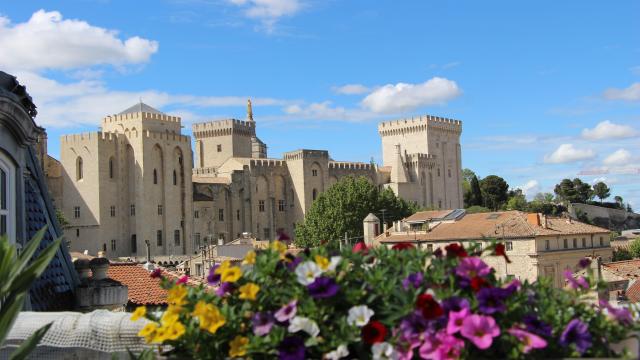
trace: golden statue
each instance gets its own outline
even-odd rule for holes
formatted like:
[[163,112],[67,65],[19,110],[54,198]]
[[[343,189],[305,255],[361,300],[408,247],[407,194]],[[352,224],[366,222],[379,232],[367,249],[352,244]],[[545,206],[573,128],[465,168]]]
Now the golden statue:
[[247,115],[248,121],[254,121],[253,116],[252,108],[252,104],[250,99],[247,99]]

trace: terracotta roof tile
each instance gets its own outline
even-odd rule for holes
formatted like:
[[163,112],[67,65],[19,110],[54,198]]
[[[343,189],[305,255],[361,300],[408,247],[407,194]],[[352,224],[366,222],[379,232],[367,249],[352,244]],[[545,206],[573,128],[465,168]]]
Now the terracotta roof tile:
[[603,268],[610,271],[615,274],[626,279],[633,281],[640,278],[640,259],[634,259],[632,260],[621,261],[606,263],[602,264]]
[[630,303],[635,303],[640,302],[640,281],[636,280],[628,287],[626,291],[626,295]]
[[112,263],[108,270],[108,277],[120,282],[128,287],[128,292],[129,302],[138,305],[166,305],[167,291],[160,287],[160,279],[150,277],[150,272],[138,264],[116,263]]

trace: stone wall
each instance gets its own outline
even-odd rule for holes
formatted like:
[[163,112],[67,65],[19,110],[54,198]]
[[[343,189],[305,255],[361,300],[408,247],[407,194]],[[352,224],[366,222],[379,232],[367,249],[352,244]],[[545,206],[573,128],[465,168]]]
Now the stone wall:
[[595,225],[610,229],[616,231],[620,231],[628,229],[633,229],[640,228],[640,214],[631,213],[624,210],[608,208],[604,207],[587,204],[574,203],[569,205],[569,212],[573,218],[577,218],[578,213],[581,212],[585,214],[589,220]]

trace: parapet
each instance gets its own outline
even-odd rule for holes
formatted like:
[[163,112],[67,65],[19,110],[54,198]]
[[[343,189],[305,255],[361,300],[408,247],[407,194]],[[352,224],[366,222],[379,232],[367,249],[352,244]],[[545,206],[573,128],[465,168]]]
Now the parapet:
[[422,116],[383,122],[378,125],[378,131],[381,136],[391,135],[395,135],[399,132],[421,130],[426,130],[427,128],[437,128],[442,130],[451,131],[459,133],[462,131],[462,122],[463,121],[429,115],[424,115]]
[[252,168],[255,167],[281,167],[286,166],[286,162],[284,160],[274,159],[251,159],[250,161],[250,165]]
[[120,134],[105,132],[98,131],[94,132],[88,132],[76,134],[67,134],[61,136],[61,144],[78,144],[89,143],[93,141],[97,141],[110,142],[117,140],[118,136],[123,136]]
[[329,155],[327,150],[318,150],[301,149],[293,151],[284,153],[284,160],[286,161],[297,160],[301,160],[307,158],[315,158],[328,159]]
[[156,113],[144,112],[136,112],[134,113],[116,114],[107,116],[101,121],[105,124],[117,122],[123,122],[129,120],[158,120],[177,123],[181,123],[181,118],[179,117]]
[[255,136],[255,122],[235,119],[225,119],[221,120],[216,120],[200,123],[194,123],[192,126],[192,132],[195,138],[197,139],[209,137],[224,136],[226,135],[237,134],[249,136]]
[[175,141],[183,143],[190,143],[190,136],[178,134],[174,132],[158,132],[146,130],[142,134],[147,138],[153,139],[164,140]]
[[330,161],[328,164],[329,169],[338,169],[359,170],[371,170],[374,168],[371,163],[355,162]]

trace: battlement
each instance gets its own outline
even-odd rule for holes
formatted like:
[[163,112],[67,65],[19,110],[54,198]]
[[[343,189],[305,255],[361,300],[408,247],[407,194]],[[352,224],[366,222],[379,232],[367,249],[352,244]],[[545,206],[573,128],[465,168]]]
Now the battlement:
[[324,150],[316,150],[300,149],[290,152],[284,153],[284,160],[286,161],[297,160],[301,160],[307,158],[315,158],[328,159],[329,157],[328,151]]
[[118,136],[122,135],[113,133],[106,132],[97,131],[95,132],[87,132],[83,133],[62,135],[61,138],[61,144],[78,144],[89,143],[93,141],[97,141],[110,142],[117,140]]
[[147,138],[160,140],[175,141],[183,143],[190,143],[190,136],[178,134],[171,132],[154,132],[147,130],[143,132],[143,136]]
[[253,167],[281,167],[286,166],[286,162],[284,160],[272,159],[252,159],[250,162],[250,166]]
[[407,161],[416,161],[431,160],[436,158],[436,155],[432,154],[418,153],[412,153],[410,154],[406,154],[406,157]]
[[200,123],[196,123],[192,125],[192,131],[196,139],[210,137],[222,136],[236,134],[251,136],[255,136],[255,123],[250,121],[246,121],[235,119],[223,119]]
[[192,171],[193,175],[212,175],[217,176],[218,172],[216,167],[203,167],[199,168],[193,168]]
[[134,112],[136,113],[116,114],[107,116],[103,118],[102,122],[105,124],[120,122],[124,122],[128,120],[157,120],[175,123],[181,123],[181,118],[179,117],[162,114],[146,112]]
[[409,132],[422,131],[427,130],[427,128],[435,128],[447,131],[451,131],[459,133],[462,129],[462,122],[463,121],[429,115],[422,116],[383,122],[378,125],[378,131],[381,136],[395,135]]
[[338,169],[361,170],[372,170],[373,168],[372,164],[369,163],[355,162],[330,161],[328,164],[329,169]]

